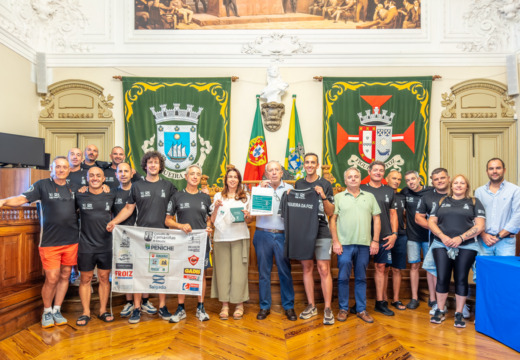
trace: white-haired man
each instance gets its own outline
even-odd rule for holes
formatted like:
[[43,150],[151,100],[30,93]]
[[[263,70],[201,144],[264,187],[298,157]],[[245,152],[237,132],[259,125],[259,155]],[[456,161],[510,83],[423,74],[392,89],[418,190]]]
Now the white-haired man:
[[[338,290],[339,312],[337,317],[338,321],[346,321],[349,308],[349,281],[352,268],[354,267],[356,308],[357,316],[366,322],[373,323],[373,319],[366,310],[366,272],[371,255],[376,255],[379,250],[379,235],[381,228],[380,214],[381,210],[374,195],[360,189],[361,175],[359,170],[353,167],[344,172],[344,176],[346,187],[346,191],[339,193],[334,196],[335,209],[330,222],[330,229],[333,241],[333,251],[337,254],[339,271],[338,276]],[[371,232],[371,225],[373,221],[373,236]]]

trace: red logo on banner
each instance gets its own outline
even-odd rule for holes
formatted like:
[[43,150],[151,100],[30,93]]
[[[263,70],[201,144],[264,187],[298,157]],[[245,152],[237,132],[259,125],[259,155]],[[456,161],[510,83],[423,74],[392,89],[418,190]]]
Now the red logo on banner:
[[189,260],[189,261],[192,266],[193,264],[193,266],[197,264],[199,259],[200,258],[194,255],[193,255],[187,259]]

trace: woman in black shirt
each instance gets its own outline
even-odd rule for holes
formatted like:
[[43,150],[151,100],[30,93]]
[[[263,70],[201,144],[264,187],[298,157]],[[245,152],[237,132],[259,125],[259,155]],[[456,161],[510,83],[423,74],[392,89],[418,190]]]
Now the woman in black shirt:
[[452,273],[454,277],[456,300],[455,327],[466,327],[462,314],[468,292],[468,275],[478,253],[477,237],[485,228],[485,209],[480,200],[470,196],[471,192],[469,182],[466,176],[459,174],[453,178],[447,196],[432,204],[432,210],[428,221],[428,225],[435,237],[434,242],[431,247],[437,270],[437,283],[436,288],[438,308],[431,319],[431,323],[440,323],[445,320],[445,313],[439,309],[444,309]]

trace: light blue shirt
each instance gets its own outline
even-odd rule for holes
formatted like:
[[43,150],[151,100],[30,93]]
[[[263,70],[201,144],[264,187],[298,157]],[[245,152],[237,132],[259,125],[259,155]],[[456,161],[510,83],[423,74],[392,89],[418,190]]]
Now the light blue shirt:
[[[293,189],[293,186],[282,181],[275,191],[275,196],[273,196],[273,216],[257,216],[256,221],[256,226],[260,228],[268,229],[273,230],[284,230],[284,220],[278,214],[279,205],[282,197],[285,192],[289,189]],[[269,184],[268,187],[272,187]]]
[[517,234],[520,230],[520,187],[517,186],[504,180],[501,184],[499,190],[494,194],[489,188],[490,182],[478,188],[475,192],[475,197],[479,199],[484,205],[486,213],[486,227],[485,232],[492,235],[497,235],[501,230],[505,230],[512,234]]

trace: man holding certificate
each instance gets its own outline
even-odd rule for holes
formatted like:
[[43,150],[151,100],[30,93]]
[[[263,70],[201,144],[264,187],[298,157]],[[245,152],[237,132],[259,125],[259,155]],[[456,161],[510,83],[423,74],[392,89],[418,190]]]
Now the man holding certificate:
[[262,181],[259,186],[266,189],[270,188],[274,190],[272,201],[272,209],[274,215],[264,216],[257,216],[255,232],[253,242],[257,256],[259,277],[260,310],[256,319],[263,320],[270,314],[271,300],[271,274],[273,263],[273,255],[276,262],[280,283],[280,287],[282,302],[288,320],[296,321],[297,317],[294,308],[294,292],[290,261],[283,256],[285,239],[284,222],[282,218],[277,215],[280,202],[283,195],[288,189],[293,189],[292,185],[284,183],[281,179],[283,174],[282,165],[277,161],[270,161],[266,166],[265,174],[268,180]]

